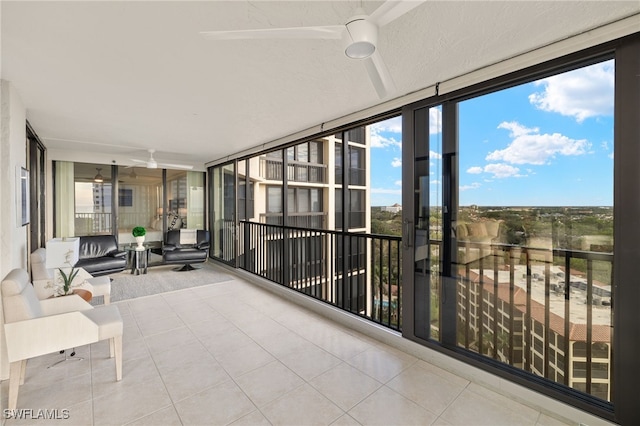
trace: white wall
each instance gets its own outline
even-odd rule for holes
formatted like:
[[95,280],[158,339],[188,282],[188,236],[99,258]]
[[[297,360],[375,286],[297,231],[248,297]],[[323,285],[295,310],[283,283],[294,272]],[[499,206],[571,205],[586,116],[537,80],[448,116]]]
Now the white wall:
[[[27,227],[18,225],[16,199],[17,194],[16,167],[27,167],[26,160],[26,112],[19,95],[11,83],[0,79],[0,201],[0,254],[0,278],[4,278],[13,268],[27,268]],[[6,361],[6,348],[3,331],[3,316],[0,314],[0,379],[8,379],[8,365]]]

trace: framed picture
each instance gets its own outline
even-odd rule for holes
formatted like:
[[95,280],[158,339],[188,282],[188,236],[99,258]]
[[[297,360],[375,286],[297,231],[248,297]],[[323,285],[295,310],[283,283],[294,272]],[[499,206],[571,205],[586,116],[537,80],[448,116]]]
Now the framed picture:
[[133,207],[133,190],[131,189],[119,188],[119,206],[122,207]]
[[29,173],[27,169],[23,167],[16,167],[16,202],[17,224],[19,226],[26,226],[29,222],[29,214],[30,210],[29,203]]

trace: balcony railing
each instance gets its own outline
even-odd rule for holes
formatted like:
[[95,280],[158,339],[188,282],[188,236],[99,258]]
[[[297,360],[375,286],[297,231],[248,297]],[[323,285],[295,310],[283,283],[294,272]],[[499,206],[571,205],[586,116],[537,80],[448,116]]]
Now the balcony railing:
[[75,227],[74,235],[78,236],[81,235],[91,235],[111,233],[113,229],[112,226],[112,213],[75,213],[74,218],[74,229]]
[[[326,223],[327,213],[323,212],[306,212],[304,213],[289,213],[287,216],[290,227],[291,226],[303,228],[322,229],[326,227]],[[261,213],[259,219],[261,223],[272,225],[283,225],[283,217],[282,213]]]
[[242,221],[240,225],[240,267],[255,274],[335,306],[396,330],[401,328],[401,263],[400,237],[361,234],[258,223]]
[[484,254],[469,263],[458,263],[458,293],[457,297],[458,343],[462,347],[606,400],[611,400],[612,370],[611,352],[613,333],[612,309],[613,299],[613,254],[587,251],[556,249],[543,249],[497,244],[486,245],[458,242],[459,252],[469,253],[472,249]]
[[[74,224],[75,228],[74,233],[77,236],[86,235],[109,234],[113,233],[113,219],[114,215],[111,213],[75,213],[74,218]],[[141,225],[145,226],[150,223],[153,214],[149,212],[120,212],[118,215],[118,226],[120,230],[131,230],[133,227]]]
[[[610,401],[612,384],[612,355],[613,254],[575,250],[545,249],[499,244],[485,244],[458,242],[458,258],[454,260],[457,283],[456,311],[459,346],[468,350],[603,399]],[[242,221],[239,228],[239,266],[250,272],[395,330],[402,330],[401,237],[353,233]],[[431,240],[432,292],[431,336],[438,341],[442,318],[437,301],[442,298],[439,272],[442,241]],[[474,250],[478,252],[473,256],[463,256]]]
[[[324,164],[320,164],[288,160],[287,179],[290,182],[299,182],[322,183],[326,183],[326,169],[328,167]],[[283,163],[281,159],[277,159],[265,157],[260,157],[260,176],[268,180],[275,180],[282,181],[282,175]]]

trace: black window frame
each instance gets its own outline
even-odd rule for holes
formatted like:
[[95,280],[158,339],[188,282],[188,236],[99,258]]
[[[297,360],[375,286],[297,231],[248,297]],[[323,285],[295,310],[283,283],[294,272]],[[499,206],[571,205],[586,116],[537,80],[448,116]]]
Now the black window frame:
[[[403,205],[407,220],[413,220],[414,172],[413,167],[417,127],[415,112],[439,105],[443,106],[443,143],[457,137],[457,102],[562,73],[609,59],[615,59],[614,144],[614,248],[615,259],[613,270],[616,304],[612,314],[615,336],[612,349],[612,375],[611,403],[537,377],[458,348],[419,336],[414,320],[422,314],[406,307],[413,307],[420,294],[412,281],[403,290],[403,337],[438,351],[608,420],[624,424],[640,424],[640,412],[637,408],[637,381],[640,376],[640,363],[631,357],[640,352],[640,341],[637,337],[640,318],[637,302],[640,298],[640,286],[632,285],[637,275],[637,260],[640,256],[640,229],[637,225],[637,219],[640,215],[640,198],[629,194],[640,194],[640,170],[637,166],[637,160],[640,156],[640,128],[637,115],[640,110],[640,47],[640,32],[579,51],[457,90],[418,101],[403,107],[403,181],[411,185],[403,185]],[[456,167],[452,166],[443,171],[450,185],[456,182]],[[404,276],[413,276],[413,264],[407,260],[404,266]],[[448,279],[445,275],[444,280],[445,291],[450,291]],[[450,228],[451,223],[445,218],[444,228]],[[450,313],[451,309],[443,306],[441,312]],[[443,151],[443,160],[450,161],[446,157],[448,153]],[[445,256],[447,251],[447,243],[443,241]],[[405,255],[410,256],[409,249],[405,248]],[[453,304],[456,298],[450,298]]]

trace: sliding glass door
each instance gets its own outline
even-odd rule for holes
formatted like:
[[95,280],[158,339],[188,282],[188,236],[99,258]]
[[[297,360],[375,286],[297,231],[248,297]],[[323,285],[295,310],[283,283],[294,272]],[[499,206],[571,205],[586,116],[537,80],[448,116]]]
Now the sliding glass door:
[[212,201],[211,228],[213,231],[212,256],[216,259],[235,266],[236,254],[236,188],[235,163],[229,163],[225,165],[214,167],[211,174]]
[[[605,55],[599,62],[595,60],[534,79],[523,78],[522,83],[467,96],[453,97],[442,104],[417,103],[403,110],[404,143],[403,147],[404,181],[412,186],[404,194],[403,237],[405,306],[413,306],[404,318],[403,334],[508,370],[516,369],[532,380],[557,387],[603,406],[614,403],[614,304],[616,286],[613,278],[614,256],[614,121],[613,112],[615,61]],[[573,90],[564,90],[569,83],[577,87]]]

